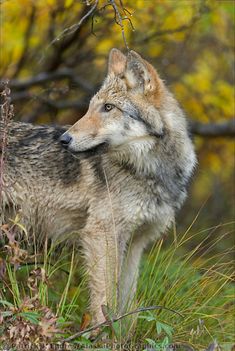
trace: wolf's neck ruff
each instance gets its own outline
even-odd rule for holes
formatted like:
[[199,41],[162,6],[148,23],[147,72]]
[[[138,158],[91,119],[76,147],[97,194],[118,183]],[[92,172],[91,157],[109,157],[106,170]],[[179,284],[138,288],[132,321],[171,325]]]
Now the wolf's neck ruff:
[[154,137],[149,135],[150,136],[137,137],[130,140],[124,144],[118,147],[111,149],[110,154],[110,159],[114,160],[118,163],[121,168],[129,169],[131,175],[138,175],[144,177],[153,175],[155,171],[156,165],[156,160],[154,156],[154,151],[156,147],[156,142],[154,139]]

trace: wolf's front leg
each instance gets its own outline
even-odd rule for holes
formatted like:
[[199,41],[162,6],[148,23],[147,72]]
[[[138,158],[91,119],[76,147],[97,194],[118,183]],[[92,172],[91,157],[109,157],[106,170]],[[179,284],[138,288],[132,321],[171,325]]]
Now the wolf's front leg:
[[119,306],[120,314],[131,308],[134,308],[136,291],[139,272],[139,267],[141,258],[145,247],[157,237],[156,229],[154,225],[150,224],[148,225],[146,224],[139,229],[132,237],[129,242],[129,244],[125,254],[125,259],[122,268],[120,283]]
[[82,236],[82,242],[83,250],[89,277],[90,301],[90,310],[92,317],[92,323],[95,324],[103,322],[105,318],[102,311],[102,305],[108,305],[112,311],[116,311],[117,307],[118,289],[118,285],[120,278],[120,269],[123,258],[123,250],[120,246],[118,236],[112,228],[112,224],[107,225],[102,222],[96,222],[95,224],[93,221],[91,226],[87,227]]
[[139,272],[139,267],[140,261],[145,244],[145,240],[141,238],[134,238],[130,244],[127,250],[124,264],[123,264],[120,283],[119,305],[119,309],[120,313],[123,313],[130,309],[130,307],[134,308],[134,303],[135,303],[134,299],[136,291],[137,283]]

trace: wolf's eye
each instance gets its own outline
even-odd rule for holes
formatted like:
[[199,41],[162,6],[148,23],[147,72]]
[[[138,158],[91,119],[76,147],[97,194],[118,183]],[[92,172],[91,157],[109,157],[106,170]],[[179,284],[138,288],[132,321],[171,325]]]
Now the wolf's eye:
[[111,111],[115,106],[111,104],[108,104],[108,103],[104,105],[104,110],[107,112]]

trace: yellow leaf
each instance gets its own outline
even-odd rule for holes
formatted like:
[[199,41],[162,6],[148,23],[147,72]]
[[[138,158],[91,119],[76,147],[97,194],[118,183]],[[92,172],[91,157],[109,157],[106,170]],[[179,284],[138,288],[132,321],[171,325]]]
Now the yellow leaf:
[[65,7],[66,8],[72,5],[73,1],[74,0],[65,0],[64,8]]

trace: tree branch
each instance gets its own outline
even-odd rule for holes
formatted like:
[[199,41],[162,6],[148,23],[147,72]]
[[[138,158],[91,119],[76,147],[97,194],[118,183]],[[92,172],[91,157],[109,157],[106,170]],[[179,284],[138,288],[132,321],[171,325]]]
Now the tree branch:
[[[63,54],[67,50],[69,49],[74,42],[79,41],[80,46],[82,45],[83,41],[81,37],[79,38],[81,31],[81,25],[85,23],[89,20],[89,17],[93,14],[97,7],[99,0],[95,0],[95,3],[87,13],[85,6],[83,10],[79,22],[63,30],[48,46],[47,49],[52,46],[55,47],[51,57],[47,61],[45,65],[46,71],[50,72],[54,71],[58,68],[61,63]],[[85,40],[87,37],[85,34]]]
[[66,78],[70,80],[74,84],[81,87],[81,88],[87,92],[92,93],[93,93],[94,89],[93,88],[88,82],[83,79],[78,77],[73,70],[72,70],[68,68],[64,68],[53,72],[43,72],[34,77],[31,77],[27,79],[23,80],[18,80],[14,79],[9,82],[9,87],[12,89],[20,90],[24,90],[30,88],[34,86],[41,85],[50,81],[57,80],[66,79]]
[[88,19],[88,18],[96,9],[99,0],[95,0],[95,2],[93,6],[92,6],[88,12],[83,15],[82,16],[79,22],[70,26],[70,27],[64,29],[51,43],[51,45],[53,44],[64,37],[77,31],[84,21]]
[[24,65],[25,64],[29,49],[29,44],[33,28],[36,15],[36,7],[33,3],[31,13],[29,17],[29,21],[25,32],[24,38],[24,42],[21,55],[17,63],[16,68],[12,76],[13,77],[15,78],[19,73]]
[[141,312],[157,310],[165,310],[173,313],[178,315],[178,316],[182,317],[184,316],[180,313],[172,309],[168,308],[164,306],[151,306],[147,307],[141,307],[137,309],[126,313],[117,317],[110,318],[107,322],[107,320],[101,323],[95,325],[89,328],[82,331],[80,331],[69,337],[61,341],[64,342],[68,342],[79,336],[80,336],[86,333],[100,328],[101,327],[110,326],[110,322],[112,325],[113,323],[118,321],[131,315],[140,313]]
[[39,96],[38,95],[37,100],[39,100],[44,104],[51,108],[56,110],[73,109],[82,109],[82,110],[86,109],[88,105],[86,103],[77,101],[78,100],[72,101],[57,101],[45,98],[46,97]]
[[137,41],[138,44],[148,41],[156,37],[162,36],[164,35],[173,34],[185,31],[189,29],[193,26],[196,21],[197,20],[192,20],[189,24],[185,24],[180,26],[176,28],[168,29],[164,30],[160,30],[153,33],[144,37]]
[[[45,105],[53,109],[60,110],[68,109],[72,108],[85,110],[88,106],[87,102],[82,101],[61,101],[52,100],[42,96],[30,93],[26,90],[35,86],[39,86],[51,81],[56,80],[69,79],[74,85],[78,86],[84,90],[90,95],[95,92],[95,88],[85,80],[77,76],[72,69],[67,68],[63,68],[54,72],[45,72],[41,73],[34,77],[29,78],[24,80],[18,80],[14,79],[9,82],[9,88],[17,90],[12,95],[12,102],[18,101],[22,99],[27,100],[32,99],[39,100]],[[191,120],[189,122],[189,128],[192,134],[197,135],[203,137],[235,137],[235,119],[224,122],[218,123],[203,123]]]
[[235,136],[235,119],[234,119],[227,122],[219,123],[209,123],[207,124],[194,121],[190,121],[190,130],[192,134],[204,137],[233,137]]
[[[108,6],[110,4],[113,8],[115,15],[115,21],[121,28],[122,37],[127,51],[129,51],[129,48],[125,34],[124,23],[123,25],[123,20],[128,19],[130,22],[133,29],[133,26],[131,20],[126,15],[123,19],[120,13],[117,5],[115,1],[116,0],[109,0]],[[123,5],[121,1],[120,3],[120,7],[121,5],[123,12],[124,10]]]

